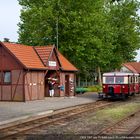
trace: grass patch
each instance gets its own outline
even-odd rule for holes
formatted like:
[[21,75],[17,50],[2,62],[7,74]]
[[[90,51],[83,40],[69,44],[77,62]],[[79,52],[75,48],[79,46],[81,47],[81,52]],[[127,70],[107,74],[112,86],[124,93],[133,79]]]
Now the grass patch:
[[113,123],[120,120],[121,119],[134,112],[135,112],[135,111],[140,109],[140,103],[126,103],[128,104],[117,105],[117,106],[115,105],[110,107],[110,108],[108,107],[102,110],[97,111],[97,113],[93,115],[91,116],[93,117],[89,117],[88,121],[89,123],[100,124],[100,125],[104,124]]
[[121,105],[116,107],[110,108],[105,109],[100,111],[100,112],[97,113],[97,118],[102,116],[103,119],[105,119],[109,117],[113,119],[119,119],[126,116],[128,114],[134,112],[138,109],[139,109],[140,105],[140,104],[136,103],[131,103],[129,104]]

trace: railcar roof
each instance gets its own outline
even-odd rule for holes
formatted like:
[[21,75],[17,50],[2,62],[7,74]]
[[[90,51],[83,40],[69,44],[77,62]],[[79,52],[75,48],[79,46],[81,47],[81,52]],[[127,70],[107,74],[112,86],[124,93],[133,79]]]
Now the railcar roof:
[[140,74],[136,73],[132,73],[122,72],[107,72],[109,73],[104,73],[103,76],[123,76],[134,75],[138,76]]

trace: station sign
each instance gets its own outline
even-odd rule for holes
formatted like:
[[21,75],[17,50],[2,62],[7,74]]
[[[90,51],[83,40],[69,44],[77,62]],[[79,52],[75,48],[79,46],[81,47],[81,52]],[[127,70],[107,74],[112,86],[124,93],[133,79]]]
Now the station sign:
[[49,61],[49,66],[51,66],[55,67],[56,65],[56,61]]

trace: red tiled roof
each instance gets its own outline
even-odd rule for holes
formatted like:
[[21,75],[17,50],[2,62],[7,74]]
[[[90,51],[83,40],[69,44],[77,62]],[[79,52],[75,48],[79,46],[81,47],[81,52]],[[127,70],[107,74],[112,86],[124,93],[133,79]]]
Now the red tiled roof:
[[72,64],[59,52],[58,51],[58,55],[62,69],[62,70],[71,71],[78,71],[78,69]]
[[[42,46],[38,47],[35,47],[36,52],[37,52],[41,59],[44,64],[45,66],[46,64],[49,60],[50,55],[52,51],[54,48],[54,46]],[[58,55],[58,59],[61,65],[62,70],[71,71],[77,71],[77,68],[72,64],[58,51],[57,50]]]
[[3,42],[4,43],[0,43],[11,52],[9,53],[12,53],[17,59],[25,68],[32,69],[46,69],[46,68],[42,63],[40,60],[39,56],[36,53],[32,46],[28,46],[19,44],[11,43]]
[[36,47],[35,48],[35,49],[38,54],[40,58],[44,64],[46,66],[49,59],[51,53],[54,47],[55,46],[38,46]]
[[140,62],[129,62],[127,63],[123,63],[122,65],[126,67],[131,71],[135,73],[135,72],[140,73]]
[[[46,66],[52,51],[53,51],[54,47],[55,46],[36,46],[38,47],[28,46],[19,44],[4,42],[2,43],[0,43],[2,45],[7,49],[8,49],[13,56],[26,68],[31,69],[47,69],[47,66]],[[78,71],[76,67],[72,64],[58,51],[57,50],[58,55],[58,59],[61,65],[62,70],[67,71]]]

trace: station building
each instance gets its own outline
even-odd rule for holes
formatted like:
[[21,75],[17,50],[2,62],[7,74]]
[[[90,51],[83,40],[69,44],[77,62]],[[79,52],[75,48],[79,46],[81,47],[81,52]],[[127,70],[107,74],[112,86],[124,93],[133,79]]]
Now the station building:
[[54,96],[74,96],[75,94],[75,84],[76,78],[75,73],[78,71],[76,67],[67,60],[55,47],[56,46],[38,46],[36,47],[19,44],[4,42],[0,42],[0,101],[27,101],[43,99],[46,97],[49,97],[48,78],[52,78],[56,80],[56,82],[54,86]]

